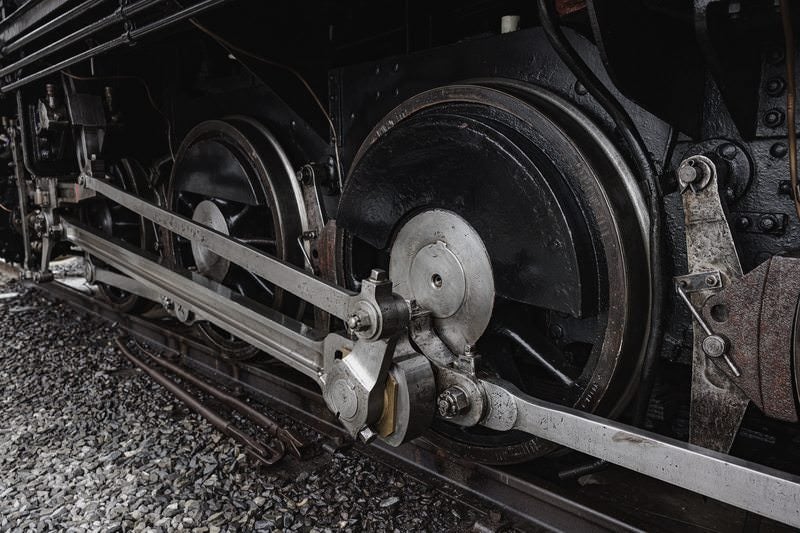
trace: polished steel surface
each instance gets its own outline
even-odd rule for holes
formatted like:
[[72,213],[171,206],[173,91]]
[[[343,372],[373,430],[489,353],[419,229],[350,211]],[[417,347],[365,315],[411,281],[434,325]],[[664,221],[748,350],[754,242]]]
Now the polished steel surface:
[[431,209],[420,213],[405,223],[398,233],[391,250],[389,275],[394,285],[394,291],[408,299],[413,299],[423,308],[431,310],[435,329],[444,342],[454,353],[463,353],[466,345],[475,343],[485,330],[489,322],[494,304],[495,290],[491,261],[483,242],[475,229],[459,215],[449,211],[438,209]]
[[724,454],[679,441],[572,409],[532,398],[504,383],[481,380],[489,405],[489,411],[481,424],[502,431],[518,429],[652,477],[714,498],[796,527],[800,527],[800,477],[752,463]]

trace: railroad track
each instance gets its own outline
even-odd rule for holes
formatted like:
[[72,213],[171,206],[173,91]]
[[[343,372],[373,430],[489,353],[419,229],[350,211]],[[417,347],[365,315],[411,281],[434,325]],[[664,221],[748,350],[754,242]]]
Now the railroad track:
[[[502,522],[525,530],[600,531],[674,531],[678,529],[747,530],[764,521],[779,529],[783,527],[771,521],[679,488],[612,466],[600,465],[589,458],[575,466],[574,454],[568,454],[569,461],[538,461],[522,466],[494,467],[460,461],[438,450],[423,439],[396,449],[378,442],[368,446],[353,442],[328,410],[313,383],[301,374],[274,362],[226,362],[217,357],[213,350],[198,340],[191,329],[171,321],[156,320],[124,314],[80,287],[81,278],[68,278],[34,287],[78,309],[115,323],[131,335],[157,348],[179,356],[184,365],[222,385],[238,389],[251,398],[309,426],[329,439],[333,447],[353,445],[361,453],[403,471],[453,498],[478,509],[485,509],[487,504],[502,511]],[[483,524],[488,531],[498,526],[496,517],[487,519]]]

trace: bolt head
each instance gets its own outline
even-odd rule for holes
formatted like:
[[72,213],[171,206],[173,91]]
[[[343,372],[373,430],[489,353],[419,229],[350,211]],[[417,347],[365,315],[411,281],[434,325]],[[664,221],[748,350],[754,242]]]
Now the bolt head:
[[747,229],[751,225],[751,221],[749,217],[745,216],[740,216],[742,217],[737,218],[736,223],[737,228],[741,230]]
[[384,269],[372,269],[370,274],[369,281],[380,282],[389,280],[388,274]]
[[777,96],[783,93],[785,87],[785,83],[783,79],[779,77],[775,77],[768,80],[766,85],[766,89],[767,93],[771,96]]
[[470,405],[469,399],[466,393],[460,387],[454,386],[447,389],[440,394],[437,399],[437,404],[439,415],[444,418],[452,418],[464,412]]
[[687,165],[681,165],[678,170],[678,178],[681,183],[686,184],[692,183],[699,179],[700,174],[696,168],[690,165],[686,164]]
[[780,125],[784,122],[784,114],[781,110],[777,109],[773,109],[766,112],[763,118],[765,124],[769,127],[776,127]]
[[347,318],[347,327],[352,330],[358,330],[361,324],[361,322],[360,317],[356,314],[354,314]]
[[727,343],[724,338],[718,335],[711,335],[702,340],[702,348],[705,354],[709,357],[716,358],[725,354],[727,347]]
[[788,149],[786,145],[782,143],[774,143],[770,149],[770,153],[773,157],[778,158],[782,158],[786,156]]
[[371,443],[378,435],[378,433],[372,430],[369,426],[366,426],[359,431],[358,436],[359,440],[364,443],[367,444]]
[[759,226],[762,230],[767,231],[774,230],[777,226],[777,221],[774,217],[770,215],[766,215],[761,218],[759,222]]

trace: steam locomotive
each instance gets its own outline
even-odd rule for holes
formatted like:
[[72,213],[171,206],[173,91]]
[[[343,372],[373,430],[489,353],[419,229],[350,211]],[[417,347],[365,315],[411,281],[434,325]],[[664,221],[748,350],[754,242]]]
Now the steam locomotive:
[[0,255],[32,283],[52,283],[51,261],[64,256],[84,255],[87,280],[99,284],[101,297],[125,313],[139,314],[159,306],[195,331],[227,361],[273,358],[314,380],[329,408],[353,437],[396,446],[421,437],[465,460],[491,464],[520,463],[574,449],[800,527],[798,399],[800,267],[800,191],[797,184],[795,27],[800,11],[787,0],[588,0],[389,2],[210,0],[3,0],[0,4],[0,109],[3,123],[0,182]]

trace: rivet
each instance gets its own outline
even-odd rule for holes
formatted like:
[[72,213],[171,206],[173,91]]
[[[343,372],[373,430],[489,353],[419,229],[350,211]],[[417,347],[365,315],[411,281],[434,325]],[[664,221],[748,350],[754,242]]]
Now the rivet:
[[745,216],[739,216],[736,221],[736,225],[738,229],[743,230],[749,228],[751,224],[751,221],[749,217]]
[[771,109],[765,113],[763,120],[765,124],[769,127],[776,127],[780,125],[784,122],[784,114],[781,110],[775,109]]
[[780,77],[773,77],[768,80],[766,84],[766,92],[771,96],[778,96],[782,94],[785,88],[785,81]]
[[770,154],[774,157],[779,158],[783,158],[787,154],[788,150],[786,145],[782,143],[776,143],[771,146],[770,150]]
[[737,150],[736,146],[732,143],[727,142],[720,145],[717,149],[717,153],[722,157],[728,160],[733,160],[736,156]]

